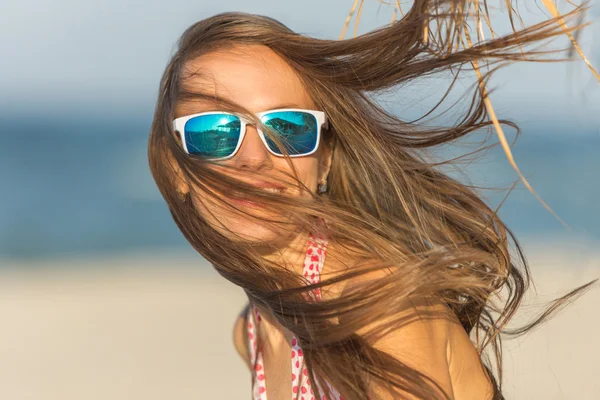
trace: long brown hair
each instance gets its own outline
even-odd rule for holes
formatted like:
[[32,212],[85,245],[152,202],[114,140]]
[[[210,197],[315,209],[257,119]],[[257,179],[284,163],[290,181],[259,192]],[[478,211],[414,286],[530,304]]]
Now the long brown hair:
[[[596,282],[592,281],[551,302],[538,319],[512,332],[505,328],[518,307],[531,281],[526,260],[518,242],[493,209],[470,187],[448,176],[440,168],[444,163],[427,161],[426,151],[492,125],[483,103],[486,94],[479,85],[474,85],[470,107],[453,126],[442,127],[402,120],[383,109],[370,95],[380,94],[419,78],[445,72],[457,73],[471,62],[484,59],[496,67],[513,60],[538,61],[550,53],[530,46],[564,33],[554,19],[464,49],[456,46],[454,34],[466,26],[466,0],[417,0],[400,21],[346,41],[317,39],[295,33],[273,18],[238,12],[222,13],[193,24],[182,35],[161,80],[149,141],[150,169],[177,225],[190,244],[215,267],[222,276],[245,290],[251,302],[269,308],[280,323],[295,334],[302,347],[314,389],[315,379],[327,381],[347,399],[366,399],[369,382],[377,380],[389,383],[389,388],[427,398],[440,398],[440,389],[429,378],[372,346],[369,339],[410,321],[400,317],[404,298],[434,298],[443,302],[473,340],[494,387],[494,399],[500,399],[502,379],[501,335],[520,335],[547,319],[553,312]],[[213,168],[210,162],[186,155],[173,132],[172,123],[176,103],[206,96],[185,85],[184,64],[211,51],[246,45],[265,45],[285,59],[301,79],[317,108],[326,112],[330,122],[323,139],[333,150],[327,193],[304,198],[268,194]],[[344,250],[345,271],[309,286],[300,275],[261,257],[252,243],[225,237],[205,221],[189,199],[199,190],[229,208],[221,194],[242,192],[290,217],[291,224],[263,218],[262,222],[282,230],[305,232],[316,230],[315,217],[325,220],[324,234],[336,247]],[[327,287],[378,270],[390,271],[386,276],[336,298],[310,303],[302,294],[308,290]],[[209,99],[253,121],[270,135],[269,129],[246,108],[217,97]],[[173,171],[181,171],[192,184],[192,193],[181,199],[176,192],[178,175]],[[424,27],[434,21],[448,30],[438,32],[437,40],[424,40]],[[383,317],[391,322],[361,337],[355,332]],[[570,24],[580,9],[562,16]],[[518,128],[512,121],[501,120],[503,124]],[[485,355],[493,354],[494,364]]]

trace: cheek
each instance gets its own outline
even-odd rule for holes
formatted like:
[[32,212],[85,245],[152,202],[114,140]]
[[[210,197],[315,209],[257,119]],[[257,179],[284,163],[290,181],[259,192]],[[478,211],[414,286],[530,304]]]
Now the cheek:
[[[315,157],[302,157],[291,159],[297,171],[299,180],[307,187],[313,192],[316,190],[318,182],[318,159]],[[282,168],[285,168],[286,172],[292,173],[292,172],[287,164],[284,159]]]
[[[315,156],[304,157],[292,158],[292,162],[297,171],[299,180],[312,192],[316,192],[318,183],[319,158]],[[196,190],[195,196],[193,196],[193,202],[194,206],[207,221],[212,224],[214,217],[209,214],[214,213],[221,217],[225,213],[235,213],[235,211],[230,210],[213,197],[218,195],[210,195],[200,190]],[[274,158],[271,171],[265,171],[264,174],[276,179],[282,179],[289,182],[287,186],[293,186],[297,184],[293,179],[284,174],[292,175],[293,171],[284,158]],[[306,193],[306,191],[300,192],[300,188],[296,188],[295,194],[303,196],[310,197],[310,193]]]
[[220,209],[215,200],[215,199],[203,192],[197,192],[192,198],[192,202],[194,207],[199,213],[210,225],[214,225],[212,213],[221,214]]

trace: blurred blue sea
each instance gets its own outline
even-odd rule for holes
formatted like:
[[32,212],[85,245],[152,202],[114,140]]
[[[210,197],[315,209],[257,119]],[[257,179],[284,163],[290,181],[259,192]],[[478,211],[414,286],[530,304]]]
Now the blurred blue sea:
[[[177,248],[189,250],[189,246],[177,229],[162,198],[155,187],[149,171],[146,152],[151,116],[141,116],[130,118],[48,118],[0,117],[0,181],[3,185],[0,203],[0,259],[46,258],[107,253],[155,251]],[[556,126],[522,126],[523,133],[513,149],[518,164],[542,198],[580,235],[600,240],[600,133],[597,128],[571,135],[557,130]],[[499,213],[517,236],[567,235],[573,234],[566,229],[520,184],[510,195]],[[517,177],[499,147],[489,152],[485,157],[464,169],[473,183],[491,187],[509,187]],[[491,205],[498,205],[506,192],[485,191]]]

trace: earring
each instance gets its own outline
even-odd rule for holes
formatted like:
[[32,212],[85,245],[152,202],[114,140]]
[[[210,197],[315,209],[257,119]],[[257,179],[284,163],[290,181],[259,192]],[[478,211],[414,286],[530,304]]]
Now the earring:
[[326,181],[321,183],[318,186],[318,193],[323,193],[327,192],[327,183]]
[[178,190],[177,189],[177,194],[180,200],[180,201],[185,202],[187,197],[187,193],[182,192]]

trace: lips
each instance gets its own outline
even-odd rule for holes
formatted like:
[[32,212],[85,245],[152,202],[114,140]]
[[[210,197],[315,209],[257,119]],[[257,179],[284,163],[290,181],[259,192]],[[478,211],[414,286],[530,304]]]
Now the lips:
[[[258,182],[247,182],[255,187],[271,193],[280,194],[285,191],[285,187],[283,186],[264,181]],[[239,192],[235,192],[235,195],[242,198],[237,198],[235,199],[230,197],[231,201],[240,205],[259,207],[263,206],[261,203],[257,203],[246,199],[244,193]]]
[[264,181],[260,182],[247,182],[253,186],[267,190],[275,190],[282,191],[286,188],[284,186]]
[[274,193],[282,193],[284,189],[279,187],[264,187],[263,190]]
[[[263,191],[278,194],[280,194],[284,192],[284,188],[278,187],[265,187],[261,188]],[[241,192],[234,192],[236,196],[244,198],[245,197],[245,193]]]
[[259,189],[272,193],[280,194],[281,193],[286,189],[285,187],[279,184],[263,181],[257,181],[255,182],[246,182],[249,184]]

